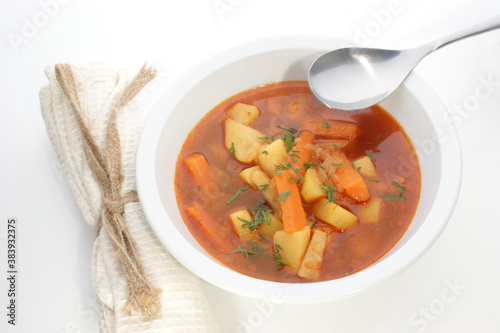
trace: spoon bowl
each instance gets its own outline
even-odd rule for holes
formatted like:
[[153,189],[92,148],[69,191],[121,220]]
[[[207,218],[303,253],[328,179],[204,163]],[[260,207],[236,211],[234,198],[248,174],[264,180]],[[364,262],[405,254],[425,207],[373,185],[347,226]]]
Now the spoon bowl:
[[500,14],[492,18],[440,39],[415,48],[404,50],[392,50],[369,48],[352,47],[336,49],[321,55],[311,65],[308,75],[309,86],[316,97],[328,107],[345,110],[354,110],[369,107],[383,100],[396,90],[414,68],[425,56],[441,47],[462,39],[499,28],[500,24]]
[[414,50],[392,50],[365,48],[342,48],[324,54],[317,58],[310,69],[308,78],[310,87],[314,95],[330,108],[349,110],[362,109],[376,104],[391,94],[403,81],[415,66],[419,59],[431,51],[421,48]]

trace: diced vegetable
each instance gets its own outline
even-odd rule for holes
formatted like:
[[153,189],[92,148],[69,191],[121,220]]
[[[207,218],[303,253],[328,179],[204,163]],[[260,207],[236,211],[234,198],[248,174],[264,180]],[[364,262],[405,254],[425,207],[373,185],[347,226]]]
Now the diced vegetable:
[[260,191],[273,210],[278,213],[282,211],[278,200],[278,195],[275,184],[274,180],[270,179],[262,170],[255,170],[252,175],[250,181],[253,186]]
[[241,171],[239,175],[242,180],[246,183],[247,183],[253,187],[257,187],[256,186],[251,180],[253,174],[257,171],[261,171],[261,168],[258,166],[254,166],[245,169]]
[[288,163],[288,156],[283,139],[278,139],[268,145],[263,147],[258,155],[258,162],[262,169],[268,176],[272,177],[273,174],[277,165],[283,165]]
[[269,219],[269,223],[270,224],[266,223],[261,224],[259,229],[261,234],[272,239],[276,231],[283,230],[283,224],[277,219],[273,213],[269,213],[267,216],[268,221]]
[[334,174],[336,177],[332,180],[338,183],[345,191],[348,196],[355,200],[360,201],[367,201],[370,197],[367,187],[363,179],[359,173],[353,166],[342,151],[334,150],[329,153],[333,157],[333,161],[340,166],[333,169]]
[[285,232],[294,232],[303,229],[307,224],[306,214],[302,205],[300,194],[297,186],[295,182],[291,180],[291,172],[285,169],[280,171],[281,174],[274,173],[274,177],[279,197],[278,200],[281,207],[283,225]]
[[219,235],[218,228],[215,224],[213,220],[201,205],[197,203],[194,203],[186,208],[187,213],[189,214],[191,218],[197,222],[202,228],[204,230],[204,234],[207,235],[210,240],[213,244],[218,246],[221,250],[227,253],[231,251],[232,244],[226,241],[222,241]]
[[382,206],[382,198],[372,198],[365,206],[361,208],[359,215],[360,219],[364,222],[371,223],[377,223],[379,222],[381,206]]
[[336,120],[310,120],[309,123],[312,129],[312,132],[318,135],[329,139],[342,138],[352,139],[357,135],[358,125],[354,123]]
[[358,221],[358,217],[349,211],[333,202],[329,202],[326,198],[319,198],[313,206],[311,210],[312,214],[321,220],[329,224],[342,231],[344,231],[356,224]]
[[241,103],[237,103],[228,110],[229,117],[234,120],[244,125],[250,125],[260,114],[259,110],[255,106]]
[[351,141],[347,140],[335,140],[333,141],[327,141],[318,143],[318,145],[322,147],[323,148],[333,148],[335,149],[340,148],[338,149],[345,147]]
[[264,143],[259,138],[263,136],[261,132],[228,118],[225,122],[225,145],[227,149],[234,147],[234,155],[241,163],[248,163],[252,162],[259,152],[260,149]]
[[252,216],[249,210],[247,209],[242,209],[233,213],[229,216],[233,226],[235,232],[240,238],[250,234],[252,233],[250,229],[248,228],[244,228],[243,226],[245,222],[243,221],[247,221],[250,222],[252,218]]
[[321,269],[324,256],[324,252],[326,247],[327,241],[327,234],[323,231],[315,229],[312,237],[306,252],[301,263],[297,274],[299,277],[313,280],[318,278],[320,274]]
[[199,186],[203,187],[207,184],[212,181],[211,170],[206,158],[203,154],[198,153],[194,153],[185,157],[183,160],[183,162],[186,167],[191,175]]
[[310,146],[314,143],[314,138],[315,138],[314,134],[306,130],[299,133],[298,138],[295,142],[293,149],[290,153],[295,158],[291,158],[291,163],[294,169],[299,169],[298,174],[302,176],[306,173],[306,169],[303,163],[307,163],[311,160],[312,150]]
[[365,176],[370,177],[376,177],[377,175],[375,168],[375,167],[372,161],[368,156],[365,156],[361,158],[354,161],[353,162],[354,167],[358,170],[359,173]]
[[298,231],[292,232],[290,233],[283,230],[275,232],[273,239],[274,244],[279,246],[281,248],[280,252],[281,256],[285,261],[289,267],[295,270],[299,268],[300,263],[307,249],[310,239],[310,235],[311,231],[309,226],[305,226],[305,227]]
[[300,191],[302,198],[305,203],[310,203],[316,200],[321,197],[327,197],[326,193],[323,191],[321,187],[323,183],[319,177],[317,171],[313,168],[309,168],[305,174],[304,178],[304,182]]

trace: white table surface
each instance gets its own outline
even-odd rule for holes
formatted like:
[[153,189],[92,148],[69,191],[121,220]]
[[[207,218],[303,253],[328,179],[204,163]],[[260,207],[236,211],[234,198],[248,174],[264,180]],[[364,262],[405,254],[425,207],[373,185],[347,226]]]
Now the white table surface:
[[[161,75],[141,96],[141,112],[145,116],[172,79],[197,62],[236,43],[271,35],[298,34],[330,35],[361,45],[403,47],[413,46],[500,13],[500,1],[432,0],[301,1],[229,0],[156,1],[38,0],[1,0],[0,9],[0,286],[0,332],[98,332],[95,298],[91,282],[90,264],[93,235],[84,222],[59,167],[56,155],[47,136],[39,107],[38,91],[45,82],[44,66],[71,59],[92,59],[110,62],[135,73],[145,60],[160,69]],[[202,283],[222,332],[313,332],[352,332],[500,332],[500,219],[498,213],[500,180],[500,31],[494,31],[441,49],[424,60],[416,70],[438,94],[455,119],[463,150],[463,184],[455,212],[443,234],[425,256],[406,271],[374,289],[341,301],[313,305],[265,304],[231,294],[206,283]],[[17,326],[7,325],[7,296],[6,239],[7,221],[12,216],[18,220]]]

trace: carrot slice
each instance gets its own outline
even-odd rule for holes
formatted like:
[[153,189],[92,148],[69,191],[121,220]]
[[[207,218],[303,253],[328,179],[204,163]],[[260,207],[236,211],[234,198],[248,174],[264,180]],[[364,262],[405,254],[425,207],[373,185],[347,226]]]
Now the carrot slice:
[[301,230],[307,225],[306,215],[302,205],[300,194],[296,184],[291,177],[291,172],[288,170],[280,170],[279,174],[275,173],[274,177],[279,195],[279,200],[282,212],[283,227],[285,232],[293,232]]
[[298,138],[302,139],[297,141],[293,148],[291,154],[294,154],[291,163],[294,169],[300,169],[297,175],[304,176],[306,169],[303,163],[307,163],[310,161],[312,154],[312,150],[309,146],[314,143],[314,139],[315,137],[313,133],[309,131],[305,130],[300,132]]
[[187,213],[201,226],[205,234],[211,241],[215,245],[224,252],[228,253],[233,250],[231,250],[230,244],[221,240],[219,234],[218,229],[213,220],[206,211],[199,203],[196,202],[186,208]]
[[334,120],[321,120],[315,119],[308,122],[313,133],[324,137],[329,139],[342,138],[346,138],[350,139],[355,138],[358,130],[358,125],[354,123],[344,121]]
[[199,186],[203,187],[212,181],[211,170],[206,158],[203,154],[199,153],[193,153],[183,159],[183,163],[187,168],[189,172]]
[[332,150],[330,153],[334,160],[340,162],[341,166],[336,168],[332,168],[333,173],[336,177],[335,182],[339,184],[345,191],[348,196],[357,201],[367,201],[370,197],[367,187],[362,177],[359,173],[353,166],[350,161],[343,152],[336,150]]

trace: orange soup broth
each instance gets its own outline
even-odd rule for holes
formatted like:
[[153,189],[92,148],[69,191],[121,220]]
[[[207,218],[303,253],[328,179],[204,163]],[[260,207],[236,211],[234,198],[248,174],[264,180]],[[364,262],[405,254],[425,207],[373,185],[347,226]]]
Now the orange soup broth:
[[[323,105],[311,94],[307,82],[297,81],[270,84],[245,91],[230,98],[217,106],[203,118],[189,134],[178,157],[175,178],[176,195],[179,209],[188,229],[204,249],[220,262],[241,273],[261,279],[284,282],[312,282],[296,276],[296,272],[287,266],[277,270],[273,256],[274,251],[272,239],[263,236],[239,238],[234,231],[228,215],[238,210],[255,207],[257,202],[264,199],[258,190],[249,188],[230,205],[226,204],[244,184],[238,175],[244,169],[252,165],[243,164],[231,157],[224,144],[224,120],[228,117],[227,110],[236,103],[255,104],[261,114],[250,126],[268,136],[275,135],[283,132],[277,125],[288,128],[301,127],[297,130],[308,130],[307,119],[332,119],[353,122],[359,126],[358,135],[341,149],[351,161],[364,156],[367,151],[373,152],[378,177],[363,177],[370,193],[370,199],[366,202],[357,202],[345,196],[336,197],[337,203],[359,217],[360,210],[371,201],[387,194],[399,194],[398,189],[390,182],[398,182],[405,187],[404,200],[383,200],[379,222],[369,223],[360,218],[356,225],[342,232],[316,219],[309,212],[311,205],[304,205],[310,226],[328,231],[328,244],[325,251],[320,277],[313,281],[321,281],[335,279],[354,273],[374,263],[394,246],[408,228],[416,209],[420,192],[420,173],[415,151],[404,131],[392,116],[379,106],[353,111],[332,110]],[[182,162],[185,157],[195,152],[205,155],[214,177],[214,183],[202,188],[196,184]],[[217,228],[217,242],[207,237],[206,230],[186,212],[186,208],[197,202]],[[250,240],[259,239],[259,253],[247,256],[240,253],[229,253]],[[316,136],[316,143],[326,140]]]

